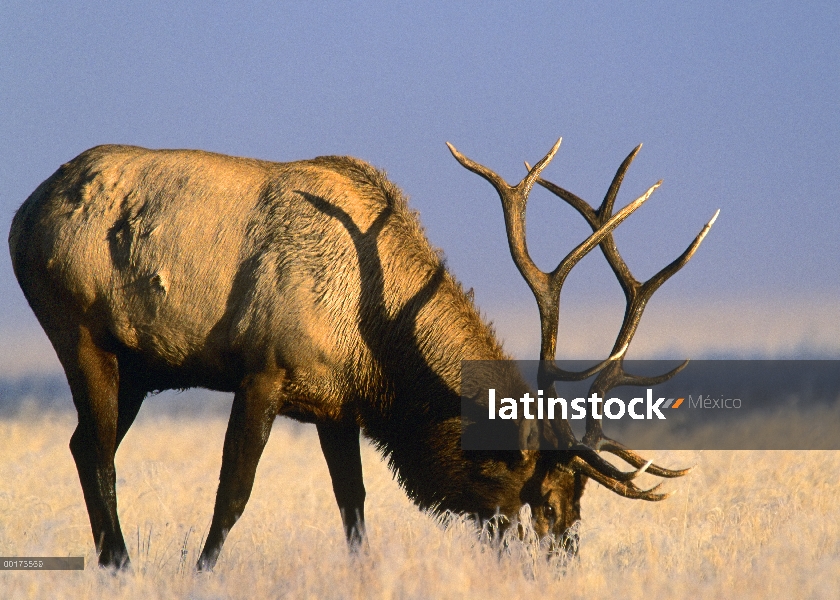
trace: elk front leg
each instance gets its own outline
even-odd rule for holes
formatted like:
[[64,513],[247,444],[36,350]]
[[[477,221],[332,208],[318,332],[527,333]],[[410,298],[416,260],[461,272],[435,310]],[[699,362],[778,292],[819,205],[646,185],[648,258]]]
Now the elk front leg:
[[319,424],[317,426],[321,447],[325,457],[331,478],[334,492],[341,516],[348,543],[352,550],[358,548],[364,539],[364,504],[366,493],[364,488],[360,448],[360,428],[354,424]]
[[270,433],[273,422],[279,410],[282,394],[283,373],[271,373],[247,376],[235,394],[230,418],[225,438],[219,484],[212,522],[204,548],[197,564],[198,570],[210,570],[214,567],[226,537],[243,512],[251,493],[258,463]]

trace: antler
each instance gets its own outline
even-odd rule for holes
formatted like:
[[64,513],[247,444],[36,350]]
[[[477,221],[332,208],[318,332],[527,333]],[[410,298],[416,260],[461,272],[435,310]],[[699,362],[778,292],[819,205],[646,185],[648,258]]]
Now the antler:
[[[466,168],[481,176],[493,185],[501,198],[509,244],[513,260],[534,294],[539,308],[541,324],[541,344],[538,386],[550,390],[556,381],[582,380],[599,373],[589,390],[603,397],[610,389],[622,385],[655,385],[669,379],[685,367],[687,361],[669,373],[656,377],[640,377],[626,373],[623,368],[624,355],[634,335],[648,300],[663,283],[687,263],[699,246],[718,214],[713,217],[683,254],[643,284],[637,281],[618,252],[612,234],[613,229],[644,203],[662,182],[658,182],[641,196],[612,215],[616,197],[625,173],[641,147],[637,147],[620,166],[598,211],[579,197],[539,177],[558,150],[561,140],[557,141],[549,153],[532,168],[526,163],[529,172],[517,186],[511,186],[495,173],[460,154],[451,144],[447,144],[454,157]],[[559,302],[562,286],[571,269],[596,245],[600,245],[625,294],[626,300],[625,317],[609,358],[591,368],[581,372],[567,372],[556,366],[555,360],[559,315]],[[654,464],[619,443],[604,436],[599,421],[588,415],[586,433],[582,443],[577,440],[567,420],[551,421],[551,427],[543,429],[543,435],[559,450],[571,453],[572,458],[566,466],[587,475],[618,494],[632,498],[654,501],[665,499],[669,494],[655,493],[659,486],[643,491],[631,482],[644,471],[663,478],[683,476],[689,470],[669,470]],[[554,271],[546,273],[537,268],[527,251],[525,232],[525,210],[528,196],[535,182],[539,183],[572,205],[589,223],[594,233],[565,257]],[[599,456],[600,449],[611,452],[635,467],[637,471],[625,472],[620,470]]]
[[544,272],[535,265],[527,250],[525,230],[525,210],[529,194],[540,173],[554,157],[561,143],[561,137],[545,157],[536,164],[519,184],[511,186],[494,172],[462,155],[451,144],[446,143],[454,157],[466,168],[481,176],[493,185],[501,198],[510,250],[515,264],[533,292],[539,308],[541,323],[541,364],[540,385],[547,387],[551,382],[559,380],[574,381],[586,379],[601,370],[605,365],[623,354],[626,348],[621,348],[606,360],[591,368],[581,372],[567,372],[554,363],[559,316],[559,298],[563,283],[574,266],[605,237],[649,198],[656,186],[603,222],[588,238],[569,253],[551,273]]
[[[636,279],[621,256],[611,233],[604,237],[600,244],[602,251],[624,292],[626,303],[624,319],[613,349],[626,348],[631,342],[648,301],[656,290],[687,263],[697,250],[719,214],[719,209],[684,252],[676,259],[643,283]],[[629,167],[641,148],[641,143],[627,156],[618,169],[600,207],[596,210],[578,196],[548,181],[538,178],[538,183],[567,202],[583,216],[595,232],[610,218],[619,189]],[[648,472],[659,477],[680,477],[690,470],[670,470],[651,463],[639,455],[603,434],[600,421],[587,414],[586,431],[583,442],[586,446],[615,454],[638,469],[648,463]],[[688,364],[688,360],[669,372],[655,377],[641,377],[627,373],[624,369],[624,354],[618,360],[612,361],[601,370],[590,388],[590,396],[594,393],[603,398],[611,389],[621,386],[653,386],[668,380],[681,371]]]

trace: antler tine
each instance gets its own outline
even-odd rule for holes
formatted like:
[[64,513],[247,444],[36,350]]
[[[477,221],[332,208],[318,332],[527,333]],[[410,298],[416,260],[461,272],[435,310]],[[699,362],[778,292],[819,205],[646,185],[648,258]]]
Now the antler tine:
[[653,463],[650,461],[644,461],[639,465],[635,471],[622,471],[601,457],[593,447],[585,444],[577,444],[568,450],[577,458],[607,477],[619,482],[629,482],[648,470]]
[[671,496],[674,492],[662,493],[655,493],[661,487],[661,483],[647,490],[640,489],[631,482],[624,482],[608,476],[576,455],[568,464],[569,467],[593,479],[605,487],[622,496],[633,499],[639,499],[649,501],[661,501]]
[[651,287],[651,291],[648,297],[666,281],[686,264],[692,257],[697,250],[720,213],[720,209],[718,209],[708,223],[706,223],[701,231],[683,253],[671,263],[665,267],[643,284],[643,288]]
[[614,388],[624,386],[641,386],[652,387],[660,384],[670,379],[683,370],[688,364],[690,360],[686,360],[673,369],[663,374],[656,376],[640,376],[627,373],[623,370],[623,366],[620,360],[614,364],[606,366],[599,374],[599,376],[590,387],[589,392],[590,396],[594,393],[604,399],[607,393]]
[[607,192],[598,212],[604,214],[611,213],[617,195],[626,173],[630,166],[642,147],[641,142],[624,160],[619,167]]
[[561,136],[545,156],[535,165],[533,169],[529,169],[528,175],[520,182],[519,186],[522,186],[524,192],[527,196],[540,174],[555,156],[562,142],[562,138]]
[[628,347],[626,345],[617,352],[612,355],[605,360],[583,371],[576,372],[572,371],[566,371],[561,368],[553,361],[545,361],[544,372],[552,377],[554,381],[581,381],[590,377],[608,366],[610,362],[621,359],[625,353]]
[[512,187],[500,176],[491,170],[473,161],[462,154],[450,143],[446,142],[447,147],[459,163],[467,169],[481,176],[493,185],[500,194],[506,194]]
[[647,472],[652,475],[665,478],[673,478],[680,477],[688,473],[691,469],[691,467],[685,469],[673,470],[664,468],[654,464],[647,460],[643,457],[616,441],[606,437],[602,437],[595,446],[595,450],[609,452],[617,456],[634,467],[640,468],[648,464]]

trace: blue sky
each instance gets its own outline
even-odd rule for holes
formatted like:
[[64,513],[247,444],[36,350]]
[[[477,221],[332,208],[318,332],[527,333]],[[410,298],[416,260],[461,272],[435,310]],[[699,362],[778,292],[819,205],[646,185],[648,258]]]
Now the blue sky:
[[[597,204],[622,158],[640,141],[645,145],[627,177],[619,201],[624,205],[660,178],[665,184],[642,209],[619,228],[618,243],[634,272],[645,278],[678,255],[718,207],[722,215],[693,261],[656,294],[643,327],[650,352],[736,352],[740,346],[783,354],[809,348],[822,355],[840,357],[840,218],[836,215],[840,190],[840,6],[835,2],[589,3],[565,7],[557,3],[225,3],[139,2],[37,3],[7,0],[0,11],[0,235],[5,241],[14,211],[41,181],[82,150],[103,143],[195,148],[280,161],[330,154],[353,154],[385,169],[418,209],[431,242],[445,251],[449,264],[518,355],[532,358],[538,347],[535,303],[507,254],[499,202],[491,186],[454,162],[445,141],[514,182],[523,176],[523,161],[536,162],[561,135],[564,145],[544,176]],[[593,350],[599,353],[622,311],[621,295],[600,255],[593,252],[570,277],[565,294],[561,354],[587,353],[587,330],[606,336]],[[56,365],[12,274],[7,250],[0,253],[0,362],[17,370]],[[582,219],[547,194],[536,191],[529,206],[529,245],[538,264],[549,270],[588,233]]]

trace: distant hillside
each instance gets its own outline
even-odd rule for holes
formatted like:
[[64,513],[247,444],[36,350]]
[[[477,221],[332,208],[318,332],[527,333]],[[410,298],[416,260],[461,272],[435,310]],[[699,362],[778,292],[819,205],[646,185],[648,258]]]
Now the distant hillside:
[[[75,412],[69,387],[64,375],[28,375],[16,377],[0,377],[0,418],[15,416],[32,410],[58,412]],[[169,391],[149,396],[144,403],[141,415],[196,416],[204,416],[212,414],[229,414],[233,394],[226,394],[200,389],[193,389],[184,391]]]
[[70,411],[74,410],[70,390],[64,375],[55,375],[32,375],[10,378],[0,378],[0,416],[7,416],[17,414],[23,406],[27,405],[37,408],[49,409],[55,411]]

